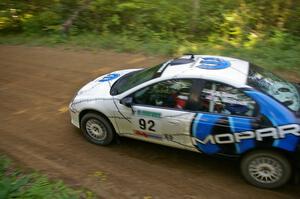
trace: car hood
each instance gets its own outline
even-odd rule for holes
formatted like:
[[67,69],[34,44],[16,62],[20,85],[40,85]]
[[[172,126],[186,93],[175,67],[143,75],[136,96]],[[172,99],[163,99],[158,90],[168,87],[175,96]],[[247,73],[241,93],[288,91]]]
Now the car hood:
[[141,69],[126,69],[128,70],[123,70],[112,72],[108,74],[103,75],[88,83],[81,88],[78,92],[76,98],[92,98],[90,97],[97,98],[109,98],[111,97],[110,93],[110,89],[113,84],[121,77],[129,73]]

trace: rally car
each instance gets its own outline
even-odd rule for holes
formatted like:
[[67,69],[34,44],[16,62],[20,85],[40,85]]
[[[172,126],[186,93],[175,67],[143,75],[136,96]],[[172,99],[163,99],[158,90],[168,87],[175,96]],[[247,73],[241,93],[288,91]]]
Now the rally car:
[[83,134],[90,142],[101,145],[109,145],[117,135],[212,155],[216,154],[240,157],[241,173],[249,183],[262,188],[277,188],[287,183],[295,170],[299,157],[300,141],[300,96],[299,86],[284,80],[265,70],[246,61],[227,57],[203,55],[185,55],[150,68],[122,70],[104,75],[90,82],[80,89],[70,104],[71,123],[82,130]]

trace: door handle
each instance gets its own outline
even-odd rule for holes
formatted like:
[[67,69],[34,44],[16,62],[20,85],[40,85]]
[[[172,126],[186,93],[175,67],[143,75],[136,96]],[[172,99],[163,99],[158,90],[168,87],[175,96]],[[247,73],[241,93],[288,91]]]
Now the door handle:
[[[220,119],[218,122],[222,124],[228,124],[228,120],[224,119]],[[206,119],[201,119],[197,120],[202,122],[203,123],[212,123],[208,121],[210,120]]]
[[173,124],[179,124],[179,121],[177,120],[169,120],[168,123]]
[[221,119],[220,121],[219,119],[219,123],[224,124],[229,124],[228,120],[224,119]]

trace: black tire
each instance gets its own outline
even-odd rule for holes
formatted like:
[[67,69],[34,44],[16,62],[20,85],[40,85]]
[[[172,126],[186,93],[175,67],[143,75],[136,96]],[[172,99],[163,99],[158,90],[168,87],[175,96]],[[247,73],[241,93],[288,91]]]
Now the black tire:
[[112,126],[109,121],[105,118],[98,114],[94,113],[87,113],[82,117],[81,122],[81,130],[86,139],[90,142],[94,144],[101,145],[108,145],[113,141],[115,134],[114,128]]
[[280,153],[274,151],[262,150],[257,150],[249,153],[244,156],[241,161],[241,170],[242,174],[246,181],[255,186],[261,188],[272,189],[280,187],[287,183],[291,177],[292,171],[291,163],[289,161],[285,156]]

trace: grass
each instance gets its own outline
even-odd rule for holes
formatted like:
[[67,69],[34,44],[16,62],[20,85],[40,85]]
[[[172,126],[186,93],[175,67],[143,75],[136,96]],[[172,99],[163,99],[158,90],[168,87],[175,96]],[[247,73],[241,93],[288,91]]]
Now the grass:
[[11,44],[16,45],[23,44],[33,46],[48,46],[52,47],[59,46],[94,50],[101,49],[111,49],[120,52],[125,52],[140,53],[154,55],[178,56],[187,53],[218,55],[233,57],[243,59],[272,70],[280,71],[283,70],[294,74],[300,78],[300,58],[299,54],[300,50],[300,39],[288,37],[280,38],[271,38],[267,40],[256,41],[255,44],[230,44],[230,42],[220,41],[205,41],[195,42],[181,41],[171,38],[164,40],[157,37],[152,37],[148,39],[142,40],[133,36],[106,34],[99,35],[93,34],[82,34],[74,36],[64,37],[65,36],[55,34],[46,36],[21,34],[17,35],[0,35],[0,44]]
[[12,198],[19,199],[65,199],[90,198],[95,198],[92,192],[83,190],[76,190],[71,188],[66,185],[61,181],[56,181],[50,180],[44,175],[35,172],[33,173],[25,173],[15,167],[11,166],[11,162],[6,156],[0,155],[0,199],[8,199]]

